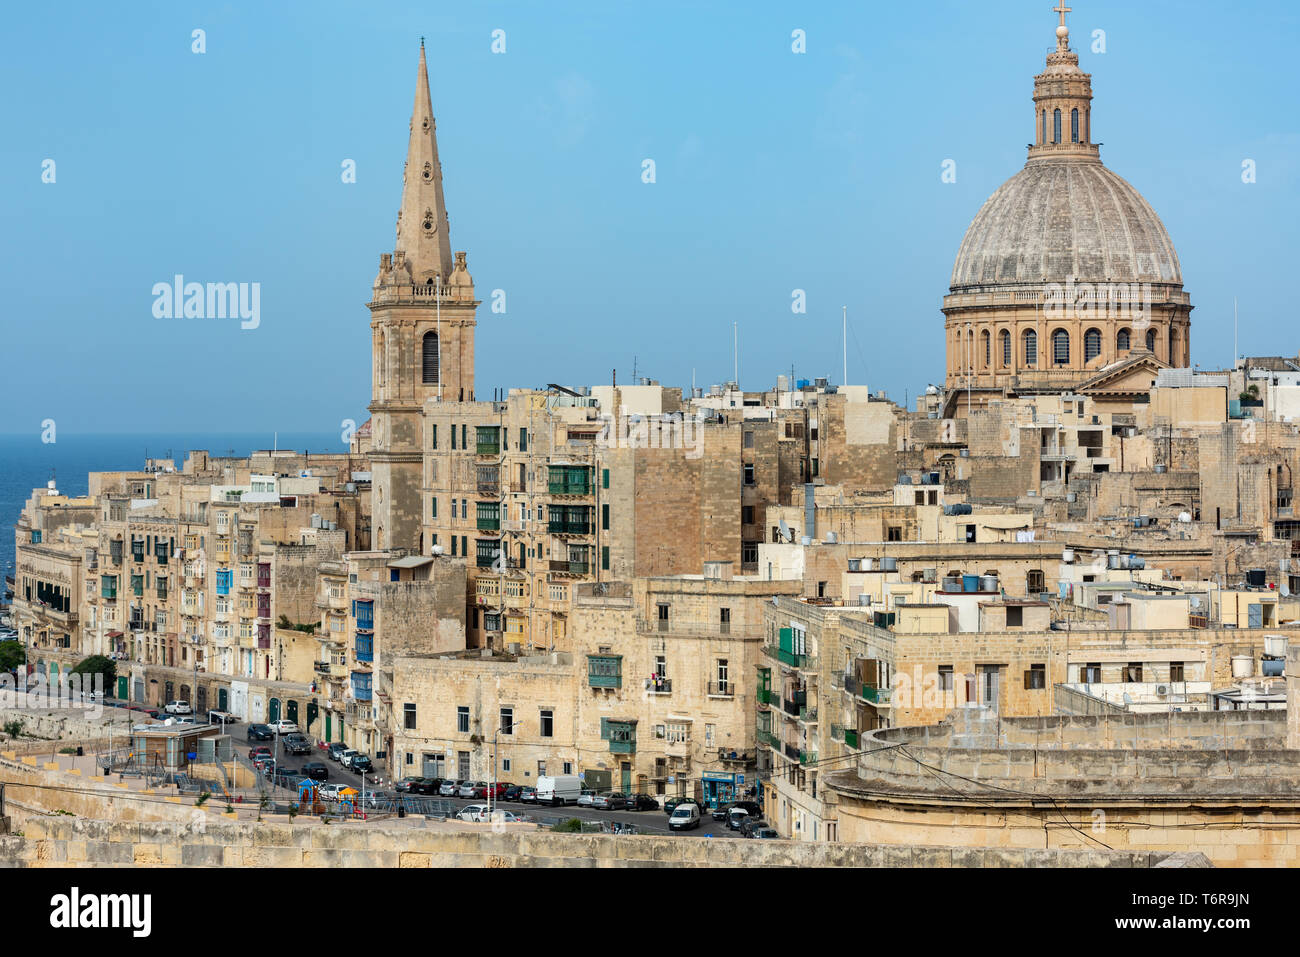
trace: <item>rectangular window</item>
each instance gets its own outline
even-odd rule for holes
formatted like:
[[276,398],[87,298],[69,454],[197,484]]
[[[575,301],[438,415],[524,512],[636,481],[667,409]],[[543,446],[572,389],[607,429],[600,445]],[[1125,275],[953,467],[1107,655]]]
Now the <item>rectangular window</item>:
[[470,726],[470,710],[468,706],[457,706],[457,729],[458,733],[468,733]]
[[450,430],[451,434],[451,450],[457,450],[457,436],[455,423],[453,423]]
[[750,525],[754,524],[755,511],[753,506],[742,506],[742,524]]
[[755,469],[753,464],[744,464],[744,484],[747,486],[751,486],[755,484]]
[[601,551],[601,564],[602,570],[608,571],[610,567],[609,562],[609,546],[602,546]]
[[503,771],[508,773],[512,770],[512,766],[511,759],[507,758],[502,758],[502,767]]
[[1046,677],[1045,664],[1032,664],[1029,670],[1024,672],[1024,688],[1027,690],[1041,690],[1046,688]]
[[610,486],[609,469],[602,469],[602,485],[604,489],[608,489]]
[[610,526],[610,508],[608,504],[602,504],[602,530],[609,530]]
[[720,633],[725,634],[730,634],[731,614],[731,609],[725,607],[720,609],[719,623],[720,627]]
[[1087,684],[1098,683],[1102,682],[1101,665],[1098,663],[1090,663],[1083,666],[1081,678],[1082,682]]
[[528,440],[527,429],[522,427],[519,429],[518,452],[528,452]]
[[548,738],[553,736],[553,709],[540,709],[539,716],[539,736]]
[[954,691],[954,670],[952,665],[939,665],[938,670],[939,691]]
[[437,425],[436,423],[432,425],[432,449],[436,450],[438,447],[438,442]]
[[407,730],[415,730],[417,726],[417,707],[415,703],[404,703],[404,728]]
[[751,430],[744,433],[743,444],[743,448],[752,449],[754,446],[754,434]]
[[562,773],[565,775],[571,775],[573,770],[572,762],[566,761],[562,763]]
[[467,424],[461,424],[461,442],[462,448],[466,450],[468,449],[467,436]]
[[431,517],[435,519],[438,517],[438,501],[436,497],[431,498]]
[[1023,627],[1023,616],[1024,608],[1018,607],[1007,607],[1006,612],[1006,627],[1013,628]]
[[500,734],[513,735],[513,707],[500,707]]
[[1185,682],[1185,667],[1183,662],[1170,662],[1170,682]]
[[1143,669],[1141,663],[1129,663],[1125,666],[1124,673],[1124,681],[1127,683],[1141,683],[1143,679]]

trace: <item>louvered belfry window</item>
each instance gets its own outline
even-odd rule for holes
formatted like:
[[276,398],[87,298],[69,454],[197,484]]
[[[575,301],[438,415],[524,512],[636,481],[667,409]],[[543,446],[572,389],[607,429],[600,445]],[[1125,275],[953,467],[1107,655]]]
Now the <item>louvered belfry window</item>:
[[423,338],[422,351],[422,380],[424,384],[439,384],[439,342],[438,335],[434,332],[427,332]]

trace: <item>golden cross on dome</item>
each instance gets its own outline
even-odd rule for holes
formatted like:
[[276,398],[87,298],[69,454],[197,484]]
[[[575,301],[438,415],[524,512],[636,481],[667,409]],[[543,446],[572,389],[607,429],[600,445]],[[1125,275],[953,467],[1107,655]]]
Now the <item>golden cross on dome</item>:
[[1060,13],[1060,26],[1066,26],[1065,17],[1067,13],[1072,12],[1072,8],[1065,5],[1066,0],[1059,0],[1058,6],[1053,8],[1053,11]]

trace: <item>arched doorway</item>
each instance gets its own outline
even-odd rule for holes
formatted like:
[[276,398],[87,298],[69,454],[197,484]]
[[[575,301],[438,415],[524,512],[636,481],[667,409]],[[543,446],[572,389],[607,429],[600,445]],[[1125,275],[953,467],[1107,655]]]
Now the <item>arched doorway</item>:
[[166,681],[164,687],[164,703],[174,700],[173,696],[174,692],[174,683],[171,681]]
[[287,720],[296,724],[299,719],[299,708],[297,700],[288,699],[285,708]]
[[281,701],[277,698],[271,698],[268,707],[268,722],[274,722],[280,719],[281,711]]
[[181,684],[179,690],[178,700],[180,700],[193,703],[190,695],[190,687],[186,684]]
[[218,691],[218,710],[225,711],[229,711],[229,699],[228,690],[224,688],[220,688]]
[[196,713],[204,714],[208,709],[207,696],[207,688],[204,686],[198,686],[196,695],[197,703]]

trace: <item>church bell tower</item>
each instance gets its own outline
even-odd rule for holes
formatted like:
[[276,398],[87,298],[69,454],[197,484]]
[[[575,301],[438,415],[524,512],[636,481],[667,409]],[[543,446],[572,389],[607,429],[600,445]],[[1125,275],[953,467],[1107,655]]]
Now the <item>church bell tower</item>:
[[464,251],[452,253],[424,46],[422,40],[394,252],[382,255],[370,303],[373,359],[371,416],[372,434],[373,541],[376,549],[420,549],[423,443],[421,411],[427,401],[473,401],[474,380],[474,339],[477,302]]

